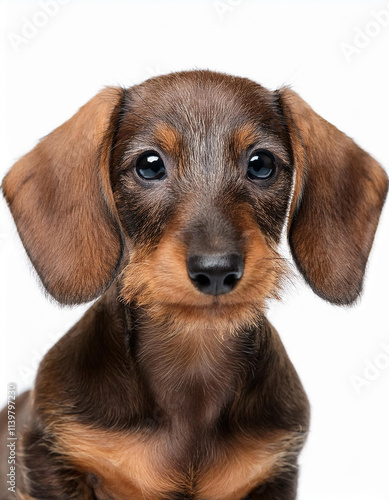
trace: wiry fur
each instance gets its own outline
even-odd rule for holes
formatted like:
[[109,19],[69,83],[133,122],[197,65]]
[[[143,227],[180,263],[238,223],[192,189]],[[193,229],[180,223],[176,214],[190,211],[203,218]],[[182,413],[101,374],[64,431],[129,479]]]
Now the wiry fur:
[[[129,89],[106,88],[14,165],[3,182],[3,190],[27,251],[45,287],[60,303],[79,303],[103,295],[42,360],[33,391],[19,398],[19,448],[18,491],[21,499],[145,500],[292,500],[296,498],[299,453],[305,441],[309,423],[309,404],[299,379],[275,330],[265,318],[267,300],[278,295],[288,270],[277,249],[285,223],[295,262],[312,288],[325,299],[338,304],[352,303],[361,291],[363,275],[387,189],[387,177],[379,165],[346,136],[313,112],[294,92],[286,88],[272,93],[252,81],[206,71],[194,71],[161,76]],[[188,277],[188,255],[235,253],[244,255],[244,273],[229,294],[216,296],[200,293]],[[166,165],[167,177],[161,182],[148,183],[137,177],[134,166],[140,153],[157,150]],[[275,176],[259,185],[246,177],[249,154],[260,147],[274,156]],[[0,426],[4,434],[7,422],[3,411]]]

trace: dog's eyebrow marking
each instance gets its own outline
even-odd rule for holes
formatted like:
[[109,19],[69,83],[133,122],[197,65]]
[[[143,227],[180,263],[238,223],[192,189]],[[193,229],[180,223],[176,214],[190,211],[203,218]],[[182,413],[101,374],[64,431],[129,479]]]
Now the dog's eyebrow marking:
[[[159,146],[166,154],[172,157],[176,160],[180,160],[181,156],[181,152],[182,140],[177,130],[169,124],[162,122],[157,122],[151,136],[151,141],[143,138],[141,138],[128,144],[128,147],[124,153],[122,161],[124,164],[130,161],[135,156],[140,154],[148,149],[154,149],[152,144]],[[178,161],[179,169],[182,170],[181,161]]]
[[239,153],[247,149],[251,146],[257,145],[258,147],[269,150],[277,154],[285,163],[289,163],[289,156],[285,148],[275,134],[273,134],[266,130],[259,128],[258,125],[253,122],[248,122],[239,126],[233,134],[231,139],[231,143],[235,151]]
[[161,122],[159,122],[156,127],[154,133],[154,138],[157,144],[165,151],[170,155],[174,157],[179,157],[180,147],[181,142],[179,134],[175,128],[168,124]]
[[234,146],[242,150],[246,149],[257,140],[257,135],[258,137],[257,131],[255,126],[252,122],[248,122],[238,128],[235,132],[233,138]]

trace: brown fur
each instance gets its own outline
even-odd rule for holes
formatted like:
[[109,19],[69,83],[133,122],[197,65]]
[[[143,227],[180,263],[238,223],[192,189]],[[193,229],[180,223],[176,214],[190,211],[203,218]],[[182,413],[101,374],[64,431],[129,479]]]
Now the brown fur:
[[[104,431],[73,424],[56,431],[58,449],[87,474],[91,470],[98,476],[99,480],[95,493],[99,496],[116,499],[129,497],[134,500],[153,499],[157,500],[172,491],[177,491],[188,481],[187,472],[180,471],[171,454],[170,436],[166,432],[157,437],[146,434],[128,435],[122,432],[108,434]],[[275,474],[281,470],[291,447],[301,447],[301,435],[277,431],[255,442],[248,436],[240,436],[219,449],[212,463],[202,465],[201,475],[198,479],[194,472],[191,479],[193,492],[197,490],[200,498],[213,498],[219,500],[239,500],[249,493],[256,485],[265,482]]]
[[166,153],[175,158],[179,158],[180,155],[181,143],[179,136],[177,132],[172,126],[161,123],[156,127],[155,134],[155,138],[156,142]]
[[296,160],[296,188],[292,204],[289,233],[289,239],[296,262],[307,281],[319,295],[335,303],[351,303],[357,298],[361,291],[365,267],[375,233],[381,209],[387,193],[387,177],[376,161],[360,148],[347,136],[315,113],[299,96],[289,89],[283,89],[280,93],[280,97],[287,121],[293,123],[290,136]]
[[[334,303],[350,303],[360,294],[365,266],[387,190],[387,177],[377,163],[351,140],[316,114],[290,89],[271,92],[248,80],[200,70],[161,76],[129,89],[107,88],[86,104],[75,116],[44,139],[13,167],[3,182],[3,190],[28,253],[46,289],[61,303],[79,303],[103,294],[78,323],[50,350],[40,365],[33,393],[24,396],[25,422],[20,436],[22,449],[18,487],[21,499],[180,500],[294,500],[297,492],[297,457],[304,443],[309,423],[309,406],[303,388],[277,334],[265,317],[267,300],[278,296],[288,269],[277,250],[284,224],[288,219],[288,233],[294,259],[312,288],[321,296]],[[227,253],[244,255],[244,274],[230,294],[214,296],[199,292],[188,276],[187,255]],[[257,183],[246,178],[249,155],[258,148],[268,150],[274,157],[275,174],[269,181]],[[134,168],[138,156],[147,151],[156,151],[165,163],[166,179],[150,182],[139,179]]]
[[[287,271],[285,264],[279,257],[278,253],[266,244],[264,236],[244,213],[237,213],[242,229],[242,237],[246,258],[245,266],[247,271],[245,276],[231,293],[217,298],[204,294],[196,290],[192,290],[193,286],[187,279],[186,258],[186,246],[174,234],[180,232],[179,222],[174,224],[174,228],[163,236],[157,248],[149,257],[143,252],[134,251],[127,268],[123,272],[123,287],[121,295],[124,301],[129,304],[133,301],[137,304],[148,308],[154,319],[164,319],[171,312],[170,318],[177,325],[171,329],[175,332],[181,323],[181,330],[204,329],[204,322],[222,333],[238,331],[240,327],[247,326],[257,319],[257,311],[264,308],[266,299],[277,296],[277,290],[283,276]],[[207,316],[198,313],[207,309]],[[247,298],[251,292],[253,296],[252,299]]]
[[[15,164],[11,173],[3,180],[3,191],[18,225],[19,234],[39,275],[48,291],[62,303],[89,300],[100,294],[109,283],[121,256],[121,246],[112,212],[114,208],[112,194],[106,193],[104,198],[101,186],[109,168],[108,156],[105,148],[110,147],[110,142],[105,136],[113,110],[120,100],[120,91],[115,88],[106,88],[85,105],[77,114],[41,141],[34,149]],[[69,144],[76,144],[76,147],[69,148]]]

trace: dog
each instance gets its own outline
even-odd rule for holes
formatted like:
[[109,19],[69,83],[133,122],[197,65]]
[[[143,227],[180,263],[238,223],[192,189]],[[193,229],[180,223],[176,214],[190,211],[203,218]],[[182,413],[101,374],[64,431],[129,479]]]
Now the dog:
[[[277,333],[265,316],[268,299],[278,297],[288,270],[287,260],[280,257],[278,249],[284,230],[297,268],[316,294],[335,305],[351,304],[360,296],[365,268],[388,187],[388,178],[378,163],[343,133],[319,116],[288,86],[272,92],[250,80],[209,71],[188,71],[155,77],[130,88],[105,88],[13,166],[1,185],[26,250],[47,292],[62,304],[78,304],[97,299],[79,322],[43,357],[32,392],[22,394],[17,401],[20,462],[17,471],[18,496],[23,499],[168,500],[293,500],[297,495],[298,459],[309,429],[309,402]],[[2,414],[2,433],[6,434],[6,413]]]

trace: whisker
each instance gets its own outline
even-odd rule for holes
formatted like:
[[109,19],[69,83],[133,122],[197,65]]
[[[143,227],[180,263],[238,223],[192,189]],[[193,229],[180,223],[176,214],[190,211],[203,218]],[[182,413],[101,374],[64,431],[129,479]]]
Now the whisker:
[[282,257],[269,257],[265,258],[265,257],[261,259],[263,260],[283,260],[289,262],[291,262],[291,259],[290,258]]

